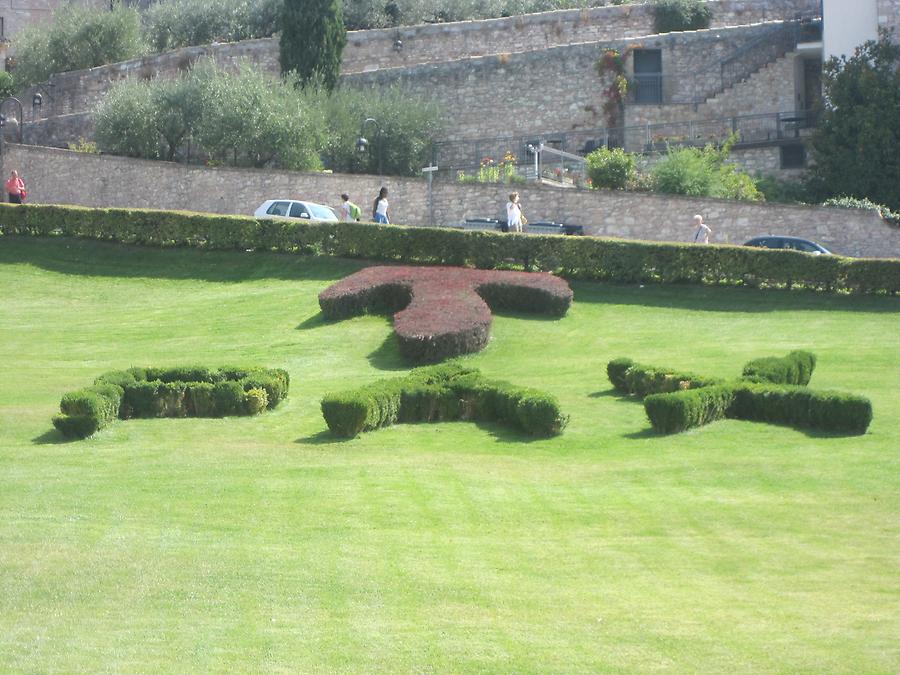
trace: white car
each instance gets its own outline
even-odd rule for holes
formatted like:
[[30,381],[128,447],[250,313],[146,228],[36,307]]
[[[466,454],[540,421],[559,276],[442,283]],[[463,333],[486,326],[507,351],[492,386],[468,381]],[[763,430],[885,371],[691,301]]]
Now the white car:
[[254,216],[262,218],[298,218],[321,221],[338,221],[339,219],[333,210],[327,206],[312,202],[287,199],[266,200],[255,210]]

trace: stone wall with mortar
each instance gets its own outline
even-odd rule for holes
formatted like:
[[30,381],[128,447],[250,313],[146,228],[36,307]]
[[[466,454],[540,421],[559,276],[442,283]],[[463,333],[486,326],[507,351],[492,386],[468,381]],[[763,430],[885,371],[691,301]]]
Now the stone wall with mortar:
[[[349,32],[343,59],[343,72],[350,73],[452,60],[469,57],[524,51],[577,43],[621,39],[654,33],[654,14],[651,4],[628,4],[626,5],[554,11],[487,20],[409,26],[376,30]],[[798,14],[810,14],[819,12],[818,0],[714,0],[708,3],[712,12],[711,27],[718,28],[794,18]],[[394,49],[397,38],[401,38],[402,50]]]
[[[803,108],[797,97],[795,53],[791,53],[765,66],[742,82],[737,83],[699,105],[648,105],[626,104],[625,109],[625,126],[682,122],[689,120],[706,120],[726,117],[796,111]],[[678,77],[685,79],[689,78],[689,72],[684,70],[690,63],[677,63],[683,50],[673,51],[671,61],[676,62]]]
[[[607,124],[602,112],[605,81],[595,70],[601,51],[600,43],[593,42],[511,54],[480,57],[443,63],[346,75],[342,80],[348,85],[362,88],[398,85],[414,95],[439,101],[444,108],[445,140],[596,129]],[[670,34],[602,44],[624,48],[630,44],[653,45],[665,50],[664,68],[672,87],[683,95],[706,86],[707,81],[721,81],[717,65],[722,56],[748,43],[769,28],[770,24]],[[683,105],[676,110],[685,112]]]
[[[301,197],[337,206],[340,192],[348,192],[365,210],[382,183],[374,176],[316,174],[196,167],[11,144],[5,149],[0,170],[19,169],[28,184],[30,201],[41,203],[79,204],[88,206],[155,207],[226,213],[250,214],[265,199],[279,197]],[[789,234],[816,240],[838,253],[860,256],[900,257],[900,229],[890,227],[870,212],[829,208],[760,204],[608,191],[594,192],[530,185],[518,187],[526,214],[531,220],[554,219],[581,223],[590,234],[635,239],[686,242],[693,234],[691,215],[701,212],[713,229],[713,242],[739,244],[753,236],[769,233]],[[452,226],[466,217],[500,215],[510,188],[500,185],[436,183],[433,195],[435,223]],[[429,223],[428,191],[424,179],[389,179],[384,180],[390,191],[391,215],[395,222],[411,224]]]
[[[580,10],[565,10],[498,19],[349,32],[342,71],[349,74],[388,68],[404,68],[426,63],[449,62],[485,55],[505,55],[585,42],[620,40],[654,33],[651,5],[638,4]],[[210,55],[223,67],[233,68],[243,60],[274,75],[279,72],[277,39],[267,38],[240,42],[191,47],[85,70],[54,74],[51,79],[54,85],[52,99],[48,96],[40,113],[44,116],[84,112],[93,108],[115,81],[128,77],[174,77],[188,68],[199,58]],[[817,0],[716,0],[708,4],[713,6],[713,28],[789,19],[800,13],[814,12],[818,6]],[[398,34],[403,41],[403,50],[394,50],[394,43]],[[30,100],[34,91],[28,89],[21,100]],[[677,40],[678,34],[666,36]]]

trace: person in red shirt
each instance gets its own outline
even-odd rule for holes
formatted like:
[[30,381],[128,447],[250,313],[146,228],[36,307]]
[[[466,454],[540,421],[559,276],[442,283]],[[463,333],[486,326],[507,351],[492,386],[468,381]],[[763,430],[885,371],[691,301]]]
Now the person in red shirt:
[[9,203],[22,204],[25,193],[25,183],[19,176],[16,170],[12,170],[10,177],[6,182],[6,190],[8,194]]

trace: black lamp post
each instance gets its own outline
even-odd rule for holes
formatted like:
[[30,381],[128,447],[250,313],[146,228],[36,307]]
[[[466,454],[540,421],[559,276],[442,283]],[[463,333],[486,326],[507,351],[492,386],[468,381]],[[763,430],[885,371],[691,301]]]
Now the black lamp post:
[[33,120],[38,119],[43,102],[43,96],[39,93],[35,93],[32,98]]
[[380,177],[383,173],[382,148],[383,144],[380,137],[382,132],[381,127],[374,118],[366,118],[362,124],[359,137],[356,143],[356,149],[358,153],[363,154],[367,152],[369,148],[369,142],[365,137],[365,130],[367,125],[371,124],[375,125],[378,157],[378,173]]

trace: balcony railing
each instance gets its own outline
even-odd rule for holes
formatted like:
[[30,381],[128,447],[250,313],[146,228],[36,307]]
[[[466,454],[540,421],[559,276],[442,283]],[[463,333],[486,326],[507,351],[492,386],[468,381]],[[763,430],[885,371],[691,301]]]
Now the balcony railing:
[[813,128],[819,119],[815,111],[784,112],[633,126],[517,136],[484,138],[438,143],[434,147],[433,163],[444,169],[475,171],[486,158],[498,164],[505,156],[511,155],[515,164],[521,166],[534,165],[534,154],[529,149],[544,143],[546,147],[582,156],[601,147],[619,147],[629,152],[641,153],[663,151],[669,148],[688,146],[701,146],[723,142],[733,134],[737,135],[736,147],[757,144],[774,144],[804,137],[805,130]]

